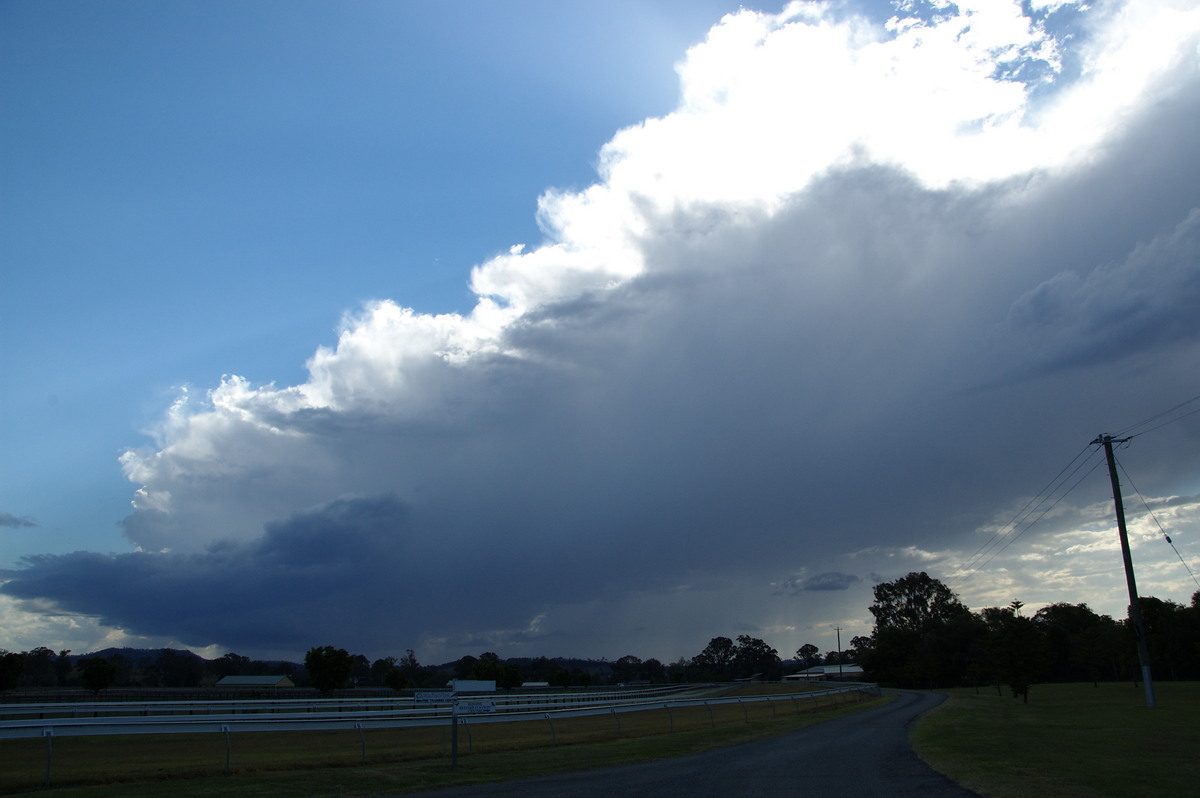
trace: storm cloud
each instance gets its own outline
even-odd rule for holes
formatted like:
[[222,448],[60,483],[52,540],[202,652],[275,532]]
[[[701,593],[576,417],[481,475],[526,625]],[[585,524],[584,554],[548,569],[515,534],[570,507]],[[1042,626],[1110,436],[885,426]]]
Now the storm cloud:
[[[315,351],[306,383],[278,388],[230,376],[206,393],[183,393],[162,422],[155,446],[126,452],[122,464],[138,489],[123,531],[137,552],[33,557],[4,575],[6,595],[98,617],[104,624],[192,644],[286,653],[329,642],[380,655],[414,646],[436,658],[501,646],[505,653],[675,657],[697,652],[712,635],[764,629],[786,655],[812,625],[852,621],[850,605],[811,603],[850,595],[863,633],[872,577],[901,575],[930,556],[952,571],[981,533],[1102,430],[1152,413],[1195,393],[1200,344],[1200,157],[1193,139],[1200,112],[1200,14],[1168,3],[1033,4],[987,2],[894,18],[885,28],[812,4],[728,16],[680,64],[682,102],[674,113],[619,132],[600,154],[598,183],[580,191],[547,191],[538,205],[546,240],[479,264],[470,278],[478,302],[471,314],[422,315],[388,299],[347,314],[336,344]],[[1194,422],[1158,449],[1145,485],[1164,497],[1196,476]],[[1039,581],[1008,572],[963,587],[980,602]],[[1148,67],[1130,53],[1139,34],[1157,37],[1159,58]],[[1195,530],[1195,503],[1177,520]]]

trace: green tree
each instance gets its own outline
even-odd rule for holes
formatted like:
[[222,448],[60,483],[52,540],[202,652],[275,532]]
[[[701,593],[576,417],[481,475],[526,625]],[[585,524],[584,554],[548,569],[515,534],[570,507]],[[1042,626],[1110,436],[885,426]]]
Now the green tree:
[[61,687],[66,685],[72,670],[73,666],[70,656],[70,650],[60,650],[54,665],[56,680],[57,685]]
[[497,680],[497,686],[502,689],[514,689],[520,687],[522,683],[522,679],[518,665],[514,663],[504,662],[500,668]]
[[459,679],[469,679],[474,678],[473,675],[475,668],[479,661],[476,657],[469,655],[465,655],[457,661],[454,667],[454,678]]
[[392,670],[399,670],[396,658],[390,656],[375,660],[370,667],[369,677],[367,683],[373,686],[382,686],[387,685],[387,679]]
[[405,654],[396,662],[396,666],[402,671],[408,681],[415,683],[420,679],[422,669],[415,655],[413,649],[407,649]]
[[1042,634],[1046,657],[1045,679],[1058,682],[1081,681],[1097,681],[1109,659],[1102,643],[1103,638],[1102,627],[1113,623],[1111,618],[1097,614],[1084,603],[1073,605],[1063,601],[1042,607],[1033,616],[1032,621]]
[[1021,697],[1027,704],[1030,687],[1040,679],[1046,663],[1044,640],[1041,631],[1033,621],[1020,614],[1022,603],[1015,601],[1006,608],[988,608],[982,613],[989,628],[991,644],[990,649],[995,665],[995,673],[999,681],[1009,685],[1014,698]]
[[345,686],[351,675],[354,665],[354,659],[346,650],[327,646],[310,649],[306,654],[304,661],[305,668],[314,687],[325,695]]
[[404,689],[409,685],[409,680],[402,669],[394,667],[385,674],[384,683],[390,688],[397,691]]
[[521,666],[521,674],[524,682],[541,682],[554,683],[557,674],[563,668],[557,663],[550,660],[543,655],[527,662]]
[[626,655],[611,663],[611,679],[614,684],[621,684],[640,680],[642,676],[643,661],[634,655]]
[[495,681],[498,687],[504,689],[512,689],[520,686],[522,681],[519,667],[514,663],[509,663],[503,660],[495,652],[484,652],[474,663],[469,678],[473,679]]
[[1177,680],[1181,678],[1190,678],[1192,669],[1189,660],[1189,649],[1194,650],[1196,640],[1189,610],[1177,602],[1162,600],[1152,596],[1139,597],[1139,602],[1147,636],[1147,643],[1152,669],[1157,678]]
[[193,687],[199,685],[204,672],[205,662],[192,652],[169,649],[162,649],[150,671],[150,681],[166,687]]
[[934,687],[966,683],[967,677],[969,643],[975,633],[975,623],[970,612],[950,589],[924,572],[911,572],[904,577],[876,585],[874,589],[875,602],[869,608],[875,619],[872,645],[860,650],[860,664],[877,682],[912,687]]
[[765,680],[779,680],[781,673],[781,662],[777,651],[762,640],[745,635],[739,635],[733,657],[732,665],[736,678],[749,678],[759,674]]
[[796,658],[800,663],[803,670],[819,664],[820,660],[818,647],[810,643],[805,643],[796,652]]
[[969,611],[946,585],[924,572],[910,572],[909,574],[892,582],[879,583],[874,589],[875,602],[869,608],[875,619],[875,629],[900,629],[921,633],[942,625],[955,618],[965,616]]
[[239,675],[248,675],[251,667],[251,662],[249,658],[232,652],[228,652],[220,657],[209,662],[208,668],[218,679],[226,676]]
[[18,685],[25,666],[25,657],[23,653],[9,652],[0,649],[0,692],[5,692],[15,689]]
[[351,656],[351,671],[350,682],[352,685],[365,684],[369,683],[371,672],[370,673],[371,664],[367,657],[361,654],[355,654]]
[[24,653],[25,667],[21,679],[23,685],[33,687],[51,687],[56,685],[58,680],[55,668],[57,656],[53,650],[43,646],[35,648]]
[[492,680],[500,682],[503,662],[495,652],[483,652],[476,661],[468,678],[476,680]]
[[693,663],[702,678],[717,680],[723,680],[728,679],[735,652],[734,642],[729,638],[720,636],[712,639],[702,652],[693,658]]
[[98,693],[112,685],[117,677],[118,666],[108,659],[93,657],[83,661],[81,667],[81,680],[84,687],[94,693]]

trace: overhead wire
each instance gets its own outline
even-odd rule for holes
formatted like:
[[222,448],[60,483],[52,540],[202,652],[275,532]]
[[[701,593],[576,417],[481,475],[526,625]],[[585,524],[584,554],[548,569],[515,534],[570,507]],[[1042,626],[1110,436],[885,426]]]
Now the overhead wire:
[[1181,420],[1186,417],[1200,412],[1200,407],[1199,407],[1188,412],[1150,428],[1142,431],[1130,437],[1136,437],[1159,429]]
[[[1053,497],[1067,481],[1074,477],[1087,462],[1086,456],[1091,448],[1090,443],[1078,453],[1034,496],[1006,523],[1002,526],[963,563],[949,578],[952,589],[963,583],[969,576],[985,567],[992,559],[1011,545],[1066,497],[1093,471],[1099,466],[1099,459],[1087,473],[1056,498]],[[1009,534],[1023,524],[1023,528],[1015,535]]]
[[[1079,461],[1089,450],[1094,453],[1100,451],[1091,447],[1106,436],[1100,436],[1082,450],[1040,491],[1025,504],[1008,523],[1001,527],[947,579],[949,586],[954,589],[987,566],[993,559],[1014,543],[1080,485],[1104,460],[1099,458],[1087,472],[1056,498],[1050,500],[1065,482],[1079,472],[1088,460]],[[1127,445],[1130,439],[1157,430],[1200,412],[1200,405],[1176,416],[1170,415],[1200,401],[1200,393],[1189,399],[1139,422],[1128,426],[1109,437],[1113,439],[1122,438],[1118,443]],[[1160,530],[1195,582],[1197,578],[1159,523]],[[1014,535],[1009,534],[1023,524],[1025,525]],[[1144,504],[1149,508],[1144,497],[1138,492]],[[1137,491],[1130,478],[1130,485]],[[1151,511],[1156,524],[1158,520]]]
[[[986,568],[990,562],[1018,540],[1070,494],[1102,464],[1103,460],[1097,458],[1090,469],[1085,473],[1051,503],[1043,507],[1037,516],[1025,522],[1023,527],[1015,535],[1005,536],[1003,544],[994,549],[984,558],[976,563],[955,582],[956,586],[964,582],[968,577]],[[1072,472],[1072,476],[1086,464],[1085,460]]]
[[1128,426],[1114,434],[1113,438],[1122,437],[1130,438],[1139,436],[1173,423],[1200,411],[1200,407],[1196,408],[1148,429],[1135,432],[1138,428],[1142,427],[1200,400],[1200,394],[1199,394],[1144,420]]
[[1166,542],[1170,545],[1183,566],[1195,583],[1200,587],[1200,582],[1183,557],[1149,505],[1147,500],[1134,483],[1130,475],[1118,459],[1117,464],[1129,485],[1141,500],[1147,512],[1155,523]]

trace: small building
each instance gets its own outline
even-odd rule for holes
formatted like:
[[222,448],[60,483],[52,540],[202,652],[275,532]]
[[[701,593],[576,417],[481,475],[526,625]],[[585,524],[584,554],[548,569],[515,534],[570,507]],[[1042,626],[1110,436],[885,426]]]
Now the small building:
[[814,666],[802,671],[784,676],[784,680],[800,681],[807,680],[836,680],[840,679],[857,681],[862,679],[864,673],[861,666],[853,664],[834,664]]
[[216,683],[216,687],[251,688],[263,689],[296,687],[294,683],[287,675],[264,675],[260,676],[224,676]]

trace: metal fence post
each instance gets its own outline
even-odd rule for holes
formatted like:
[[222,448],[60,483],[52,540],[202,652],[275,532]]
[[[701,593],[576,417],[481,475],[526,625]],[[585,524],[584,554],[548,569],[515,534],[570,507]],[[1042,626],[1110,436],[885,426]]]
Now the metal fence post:
[[554,725],[552,717],[550,713],[546,713],[545,716],[549,724],[551,732],[552,738],[552,746],[556,747],[557,744],[556,739],[556,734]]
[[361,762],[364,766],[366,763],[366,757],[365,736],[361,722],[356,721],[354,725],[358,732],[361,748]]
[[617,735],[619,737],[622,735],[621,724],[619,715],[614,707],[611,711],[616,721]]
[[46,760],[45,783],[45,788],[49,790],[51,783],[51,771],[53,747],[52,745],[53,735],[53,728],[43,728],[43,735],[46,739]]
[[230,765],[231,755],[230,726],[226,724],[221,724],[221,730],[224,734],[225,740],[225,765],[224,769],[225,775],[230,775],[231,771],[231,763]]

